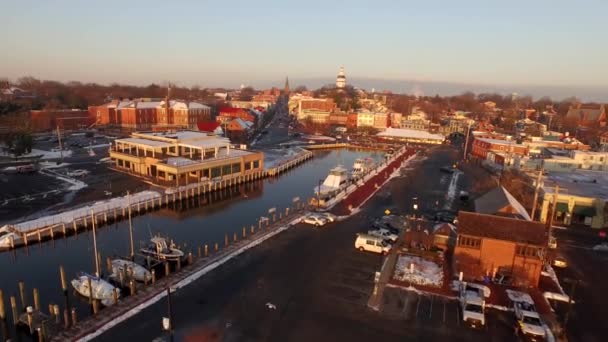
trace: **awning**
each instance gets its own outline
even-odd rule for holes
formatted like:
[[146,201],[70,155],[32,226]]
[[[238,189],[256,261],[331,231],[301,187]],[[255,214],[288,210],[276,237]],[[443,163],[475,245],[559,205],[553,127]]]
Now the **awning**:
[[566,203],[562,203],[558,202],[557,204],[556,202],[556,211],[558,212],[567,213],[569,211],[568,208],[568,204]]
[[595,207],[594,207],[575,205],[573,210],[573,214],[588,217],[592,217],[596,215],[596,211]]

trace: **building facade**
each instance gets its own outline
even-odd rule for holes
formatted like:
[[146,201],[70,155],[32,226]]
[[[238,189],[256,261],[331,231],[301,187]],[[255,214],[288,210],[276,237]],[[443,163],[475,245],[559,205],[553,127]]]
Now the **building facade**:
[[29,115],[30,127],[33,132],[41,132],[53,130],[58,127],[64,130],[74,130],[88,128],[95,123],[95,118],[89,114],[88,110],[73,109],[61,110],[31,110]]
[[538,222],[521,220],[505,217],[460,211],[458,217],[458,235],[454,254],[456,271],[462,272],[465,280],[481,280],[485,277],[492,278],[498,273],[506,273],[510,275],[514,286],[526,286],[537,287],[539,282],[548,242],[548,233],[544,224]]
[[341,89],[346,87],[346,78],[344,68],[345,67],[341,66],[338,74],[336,80],[336,88],[337,88]]
[[144,178],[162,186],[177,187],[195,183],[211,181],[226,180],[262,172],[264,168],[264,153],[232,148],[228,139],[200,132],[190,131],[173,132],[133,133],[130,138],[118,139],[113,142],[110,152],[110,157],[116,170],[126,172]]

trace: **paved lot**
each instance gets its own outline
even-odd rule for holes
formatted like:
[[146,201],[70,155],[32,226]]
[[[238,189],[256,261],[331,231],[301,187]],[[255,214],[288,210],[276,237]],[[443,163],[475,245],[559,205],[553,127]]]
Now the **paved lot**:
[[[608,326],[602,323],[603,317],[608,317],[608,298],[605,293],[608,288],[608,278],[605,272],[608,268],[608,252],[595,252],[592,247],[601,241],[596,232],[584,231],[578,231],[575,227],[567,230],[554,230],[558,243],[558,252],[564,256],[569,264],[566,269],[555,269],[561,284],[566,292],[570,294],[572,290],[572,281],[580,281],[575,291],[574,299],[577,303],[572,306],[572,310],[566,330],[570,341],[605,341],[608,334]],[[562,320],[569,309],[567,303],[558,303],[557,312]]]
[[[366,304],[373,289],[374,272],[382,266],[382,256],[359,252],[352,247],[355,232],[368,230],[370,218],[379,216],[388,205],[405,211],[410,206],[400,201],[417,196],[420,202],[445,190],[449,183],[441,180],[438,169],[453,159],[457,152],[449,147],[443,147],[413,169],[422,169],[392,181],[383,195],[377,196],[369,202],[359,214],[347,220],[319,229],[304,225],[298,225],[239,257],[174,294],[173,299],[177,340],[201,340],[204,335],[227,341],[400,341],[404,340],[461,341],[514,340],[510,326],[491,314],[488,320],[490,327],[486,332],[471,331],[460,326],[455,304],[438,297],[426,297],[390,289],[386,311],[376,312],[367,308]],[[161,316],[166,315],[166,302],[163,300],[100,336],[99,341],[163,339],[163,335],[159,330]],[[266,303],[271,303],[276,309],[268,308]]]

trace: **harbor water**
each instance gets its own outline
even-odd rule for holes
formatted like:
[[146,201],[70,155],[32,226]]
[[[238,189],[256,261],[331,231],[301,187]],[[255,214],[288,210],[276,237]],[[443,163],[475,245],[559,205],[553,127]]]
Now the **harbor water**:
[[[268,216],[269,208],[276,208],[278,213],[293,205],[293,199],[298,196],[301,203],[305,203],[313,194],[314,187],[327,176],[329,170],[340,163],[350,170],[356,158],[369,157],[379,160],[383,158],[383,152],[359,151],[342,149],[334,150],[314,151],[314,158],[280,176],[242,185],[216,193],[207,195],[200,206],[183,205],[174,209],[166,208],[132,218],[136,253],[142,243],[147,243],[152,235],[168,236],[181,246],[184,251],[196,254],[198,246],[209,245],[210,252],[216,242],[222,247],[226,233],[231,239],[234,233],[241,237],[243,227],[257,226],[261,216]],[[80,271],[95,273],[92,233],[88,231],[74,236],[57,238],[40,244],[32,243],[27,247],[0,253],[0,289],[4,290],[5,304],[11,295],[17,296],[20,308],[18,281],[23,281],[26,286],[27,305],[33,305],[32,288],[38,288],[40,295],[41,309],[48,312],[48,303],[59,304],[63,309],[65,300],[61,288],[59,268],[63,264],[69,282]],[[97,228],[97,240],[98,250],[101,255],[100,268],[105,273],[106,257],[129,255],[129,240],[128,221],[121,222]],[[90,315],[90,307],[86,298],[80,297],[69,287],[70,306],[76,307],[79,318]]]

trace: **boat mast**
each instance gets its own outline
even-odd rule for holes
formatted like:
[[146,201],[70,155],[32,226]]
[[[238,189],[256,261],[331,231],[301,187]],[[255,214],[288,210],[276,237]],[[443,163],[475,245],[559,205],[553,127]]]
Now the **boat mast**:
[[130,257],[132,261],[134,257],[134,244],[133,239],[132,222],[131,207],[130,198],[130,194],[131,193],[127,192],[128,212],[129,229],[130,247]]
[[96,235],[96,230],[95,219],[93,214],[93,210],[91,210],[91,216],[93,235],[94,250],[95,262],[95,273],[97,277],[100,277],[100,271],[98,254],[97,250]]

